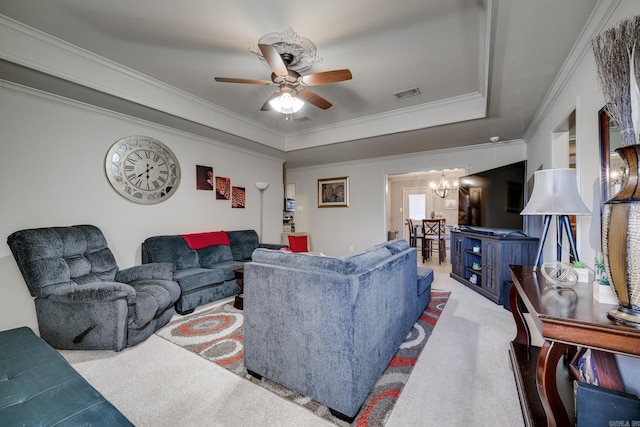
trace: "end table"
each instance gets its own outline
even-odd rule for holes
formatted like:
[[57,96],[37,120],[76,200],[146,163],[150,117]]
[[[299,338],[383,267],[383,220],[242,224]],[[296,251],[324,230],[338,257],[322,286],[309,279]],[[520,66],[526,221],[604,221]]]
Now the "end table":
[[243,310],[243,305],[244,281],[243,283],[244,269],[240,268],[234,270],[236,282],[240,288],[240,292],[235,298],[233,306],[239,310]]

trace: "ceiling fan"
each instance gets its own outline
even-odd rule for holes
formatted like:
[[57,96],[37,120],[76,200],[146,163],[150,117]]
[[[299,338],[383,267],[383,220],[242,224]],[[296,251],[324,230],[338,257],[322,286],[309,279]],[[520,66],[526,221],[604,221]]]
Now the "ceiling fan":
[[272,71],[271,80],[264,80],[220,77],[215,77],[215,81],[222,82],[267,85],[273,84],[279,86],[279,90],[271,95],[263,105],[261,111],[268,111],[274,109],[285,114],[291,114],[301,108],[305,101],[319,108],[326,110],[333,105],[327,100],[304,87],[315,86],[344,81],[352,79],[352,75],[349,69],[343,69],[323,72],[302,76],[298,72],[288,68],[294,59],[293,55],[289,53],[280,54],[274,46],[267,44],[258,44],[260,52]]

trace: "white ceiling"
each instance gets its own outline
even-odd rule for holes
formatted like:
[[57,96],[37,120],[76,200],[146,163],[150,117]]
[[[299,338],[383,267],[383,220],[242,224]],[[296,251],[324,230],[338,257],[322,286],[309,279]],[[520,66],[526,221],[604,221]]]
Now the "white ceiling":
[[[158,104],[147,110],[129,102],[146,103],[123,94],[116,88],[87,77],[81,82],[0,49],[0,78],[49,90],[159,122],[287,159],[287,168],[485,143],[495,134],[504,140],[522,139],[598,0],[357,0],[292,1],[282,0],[215,1],[131,0],[0,0],[0,14],[182,91],[177,95],[201,100],[212,119],[201,119],[203,115],[186,113],[177,118],[175,112]],[[302,75],[343,68],[351,69],[353,80],[314,87],[314,91],[334,104],[326,111],[307,105],[293,117],[309,119],[288,121],[274,111],[264,112],[259,109],[276,87],[214,82],[213,76],[270,79],[270,70],[249,50],[263,34],[285,31],[289,27],[315,43],[322,60]],[[421,95],[397,101],[393,93],[419,86]],[[240,125],[223,125],[235,117]],[[83,94],[77,83],[91,88]]]

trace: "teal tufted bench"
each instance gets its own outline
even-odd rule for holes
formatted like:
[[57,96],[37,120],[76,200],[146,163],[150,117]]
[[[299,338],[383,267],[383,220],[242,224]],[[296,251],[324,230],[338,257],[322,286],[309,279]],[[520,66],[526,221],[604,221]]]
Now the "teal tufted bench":
[[133,426],[133,424],[96,390],[56,351],[25,326],[0,332],[0,423],[3,427],[16,426],[76,426],[80,425],[93,426]]

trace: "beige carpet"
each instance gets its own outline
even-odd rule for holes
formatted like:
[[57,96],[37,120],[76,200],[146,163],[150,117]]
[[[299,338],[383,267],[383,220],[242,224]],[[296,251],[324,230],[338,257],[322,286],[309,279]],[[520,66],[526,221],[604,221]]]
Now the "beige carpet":
[[[154,335],[136,347],[117,353],[106,351],[61,351],[64,357],[96,388],[138,426],[328,426],[332,425],[297,405],[287,401],[190,352]],[[434,285],[439,289],[451,292],[451,296],[387,423],[386,427],[429,426],[521,426],[523,422],[512,372],[509,365],[508,344],[515,335],[515,326],[510,312],[484,298],[448,277],[446,270],[437,271]]]

